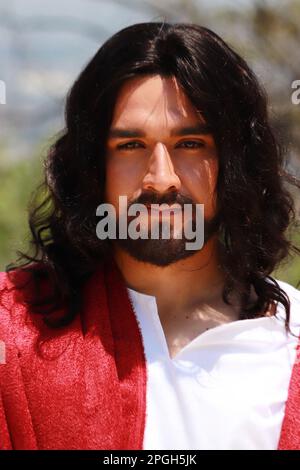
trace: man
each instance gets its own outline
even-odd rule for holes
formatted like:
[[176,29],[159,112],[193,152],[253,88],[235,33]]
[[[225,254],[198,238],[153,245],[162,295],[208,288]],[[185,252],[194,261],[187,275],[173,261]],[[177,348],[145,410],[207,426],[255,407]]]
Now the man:
[[[210,30],[192,24],[144,23],[127,27],[107,40],[79,76],[67,97],[66,128],[51,149],[46,162],[46,198],[29,213],[35,254],[25,255],[23,266],[13,266],[1,279],[2,304],[0,337],[6,346],[6,360],[0,368],[1,405],[0,410],[1,447],[5,449],[270,449],[300,448],[299,415],[292,412],[299,399],[299,370],[297,348],[300,329],[300,294],[296,288],[269,275],[293,248],[285,234],[294,217],[293,202],[282,183],[281,153],[268,121],[266,98],[255,77],[243,59]],[[128,233],[135,203],[144,205],[135,228],[146,236],[115,236],[110,224],[107,238],[103,233],[101,203],[115,208],[118,235],[126,214]],[[199,205],[204,205],[203,246],[188,250],[186,227],[196,228],[195,238],[201,229],[201,220],[197,217]],[[152,229],[162,229],[166,220],[169,224],[169,237],[153,236]],[[175,211],[154,209],[152,205],[166,203]],[[120,196],[127,198],[127,206],[120,205]]]

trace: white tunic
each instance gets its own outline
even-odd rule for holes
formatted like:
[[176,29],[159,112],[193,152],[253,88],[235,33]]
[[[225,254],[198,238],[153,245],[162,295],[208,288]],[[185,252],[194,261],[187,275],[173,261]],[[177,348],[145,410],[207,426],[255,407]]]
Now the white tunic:
[[209,450],[277,450],[292,370],[296,357],[296,348],[300,331],[300,291],[289,284],[275,279],[290,297],[291,307],[291,331],[298,336],[286,335],[284,323],[285,313],[283,306],[278,303],[276,316],[239,320],[217,326],[200,334],[177,353],[175,357],[171,358],[157,308],[156,300],[154,296],[144,294],[127,287],[128,292],[142,335],[147,364],[147,387],[146,422],[143,447],[146,450],[174,450],[178,449]]

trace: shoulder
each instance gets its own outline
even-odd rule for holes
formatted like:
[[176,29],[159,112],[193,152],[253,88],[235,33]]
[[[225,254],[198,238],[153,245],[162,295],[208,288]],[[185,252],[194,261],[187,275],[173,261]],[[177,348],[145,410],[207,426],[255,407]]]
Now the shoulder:
[[279,285],[285,292],[289,297],[291,302],[292,301],[298,303],[300,302],[300,290],[295,287],[292,285],[286,282],[281,280],[275,279],[276,281]]
[[31,299],[34,292],[34,287],[32,281],[32,272],[18,268],[17,268],[8,272],[0,272],[0,335],[2,339],[8,340],[9,337],[15,336],[21,332],[36,326],[38,327],[40,322],[35,321],[27,302]]
[[20,316],[25,312],[24,306],[22,304],[20,296],[17,291],[16,287],[20,282],[25,280],[24,274],[19,272],[0,272],[0,333],[3,337],[11,328],[13,321],[14,312],[17,311]]
[[0,323],[3,322],[4,318],[9,312],[12,306],[14,296],[13,292],[14,288],[13,283],[12,283],[8,273],[6,272],[0,272]]
[[3,292],[7,285],[8,277],[8,276],[7,272],[4,272],[0,271],[0,292]]
[[[56,350],[61,352],[68,341],[75,327],[70,325],[64,326],[58,331],[45,323],[45,314],[39,314],[35,306],[40,299],[36,299],[37,286],[36,281],[32,275],[32,271],[23,270],[19,268],[13,271],[0,273],[0,341],[5,344],[5,348],[7,353],[8,361],[15,357],[32,358],[41,352],[39,346],[44,343],[48,344],[48,351]],[[48,280],[43,280],[38,285],[38,294],[42,299],[47,296],[50,289]],[[60,315],[64,310],[57,308],[52,315]],[[76,328],[80,329],[82,323],[78,320],[76,324]]]
[[[275,278],[275,280],[283,291],[284,291],[288,298],[290,302],[290,324],[296,327],[300,327],[300,290],[299,290],[295,287],[289,283]],[[282,310],[285,318],[285,310],[282,305],[281,310],[281,312]]]
[[[30,286],[29,288],[31,277],[27,271],[19,269],[17,269],[7,272],[0,272],[0,310],[11,307],[16,303],[21,303],[23,299],[22,293],[30,292]],[[23,288],[27,286],[27,289],[19,290],[19,288]]]

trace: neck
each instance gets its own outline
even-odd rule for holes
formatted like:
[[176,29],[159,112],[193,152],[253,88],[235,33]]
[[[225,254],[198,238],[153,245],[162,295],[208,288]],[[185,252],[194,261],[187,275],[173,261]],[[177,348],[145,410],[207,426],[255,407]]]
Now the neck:
[[201,305],[210,305],[220,300],[224,284],[225,277],[220,265],[220,246],[216,237],[212,237],[201,250],[188,258],[176,262],[166,267],[161,267],[138,261],[117,245],[114,246],[113,255],[116,262],[125,280],[126,286],[144,294],[155,296],[158,305],[161,311],[182,311]]

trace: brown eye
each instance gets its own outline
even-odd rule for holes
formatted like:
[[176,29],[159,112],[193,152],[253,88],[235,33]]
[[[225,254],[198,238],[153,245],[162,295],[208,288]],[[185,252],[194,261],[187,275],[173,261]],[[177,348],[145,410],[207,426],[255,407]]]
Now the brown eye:
[[179,147],[184,146],[184,148],[191,149],[195,149],[204,147],[204,142],[196,141],[195,141],[189,140],[191,141],[186,141],[179,143],[176,147],[176,148]]
[[142,144],[136,141],[131,141],[133,142],[128,142],[124,144],[119,144],[117,147],[118,149],[123,150],[134,150],[134,149],[142,147],[143,148]]

